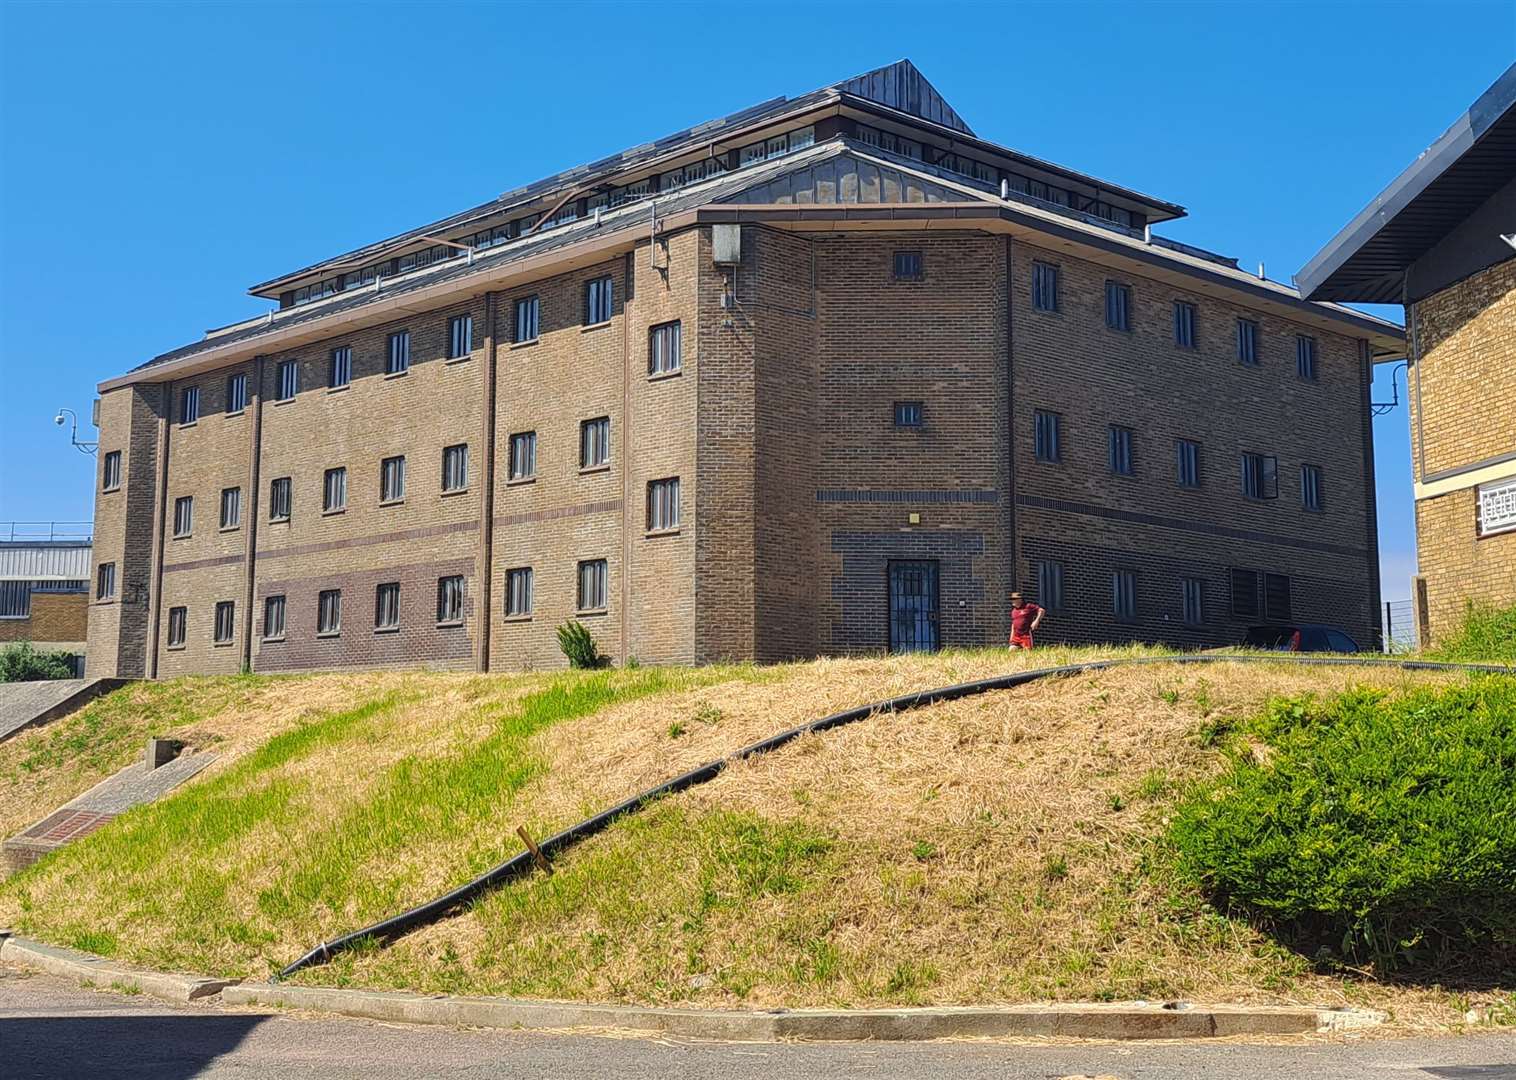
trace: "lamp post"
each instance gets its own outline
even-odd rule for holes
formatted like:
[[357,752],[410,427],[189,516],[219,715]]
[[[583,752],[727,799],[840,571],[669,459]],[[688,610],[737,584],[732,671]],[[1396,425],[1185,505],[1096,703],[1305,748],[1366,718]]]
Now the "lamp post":
[[83,454],[94,455],[98,452],[98,441],[80,441],[77,436],[77,416],[71,409],[61,408],[54,417],[54,423],[61,427],[65,422],[65,413],[69,419],[71,426],[70,436],[72,445]]

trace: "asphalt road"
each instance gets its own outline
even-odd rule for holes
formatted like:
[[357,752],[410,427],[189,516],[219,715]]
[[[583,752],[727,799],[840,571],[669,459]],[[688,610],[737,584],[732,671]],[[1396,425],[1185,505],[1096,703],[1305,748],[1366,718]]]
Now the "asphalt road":
[[1000,1042],[740,1044],[628,1037],[460,1030],[382,1024],[343,1018],[313,1018],[199,1005],[184,1006],[82,988],[71,982],[0,967],[0,1076],[7,1080],[86,1077],[173,1080],[190,1077],[249,1078],[274,1077],[328,1078],[515,1077],[713,1078],[743,1080],[927,1077],[931,1080],[1057,1080],[1074,1077],[1108,1080],[1276,1080],[1296,1077],[1401,1080],[1488,1080],[1516,1078],[1516,1033],[1492,1033],[1437,1039],[1302,1040],[1290,1043],[1013,1044]]

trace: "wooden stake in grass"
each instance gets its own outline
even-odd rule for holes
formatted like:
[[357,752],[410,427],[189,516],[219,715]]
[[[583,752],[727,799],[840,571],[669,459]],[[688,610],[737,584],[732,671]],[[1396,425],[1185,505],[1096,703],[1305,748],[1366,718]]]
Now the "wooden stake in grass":
[[548,875],[553,875],[553,869],[545,855],[529,834],[524,826],[518,826],[516,831],[530,852],[536,865]]

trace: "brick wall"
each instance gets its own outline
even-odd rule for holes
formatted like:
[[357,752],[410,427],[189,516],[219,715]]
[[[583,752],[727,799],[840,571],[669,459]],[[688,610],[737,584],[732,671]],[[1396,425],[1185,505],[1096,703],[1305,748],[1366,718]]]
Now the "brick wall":
[[30,617],[23,619],[0,619],[0,642],[23,641],[58,643],[85,642],[88,624],[90,596],[86,593],[66,593],[32,592],[30,599]]

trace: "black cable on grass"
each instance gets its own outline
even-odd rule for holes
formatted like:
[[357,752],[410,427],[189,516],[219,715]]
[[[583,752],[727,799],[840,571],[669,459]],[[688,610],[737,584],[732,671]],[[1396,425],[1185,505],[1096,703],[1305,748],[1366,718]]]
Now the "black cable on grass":
[[[1516,669],[1500,665],[1423,661],[1368,660],[1349,657],[1290,657],[1209,653],[1102,660],[1033,670],[907,694],[846,710],[794,727],[747,746],[722,759],[711,761],[633,796],[540,842],[542,854],[552,855],[602,831],[619,819],[658,799],[712,780],[731,764],[775,750],[805,734],[825,731],[884,713],[896,713],[994,691],[1009,689],[1048,677],[1067,677],[1119,667],[1152,664],[1198,664],[1220,662],[1287,663],[1301,665],[1376,667],[1418,671],[1467,671],[1516,675]],[[316,946],[277,974],[275,982],[308,967],[329,962],[335,955],[369,938],[383,944],[413,929],[431,923],[486,892],[530,872],[535,862],[527,850],[443,895],[391,917]]]

